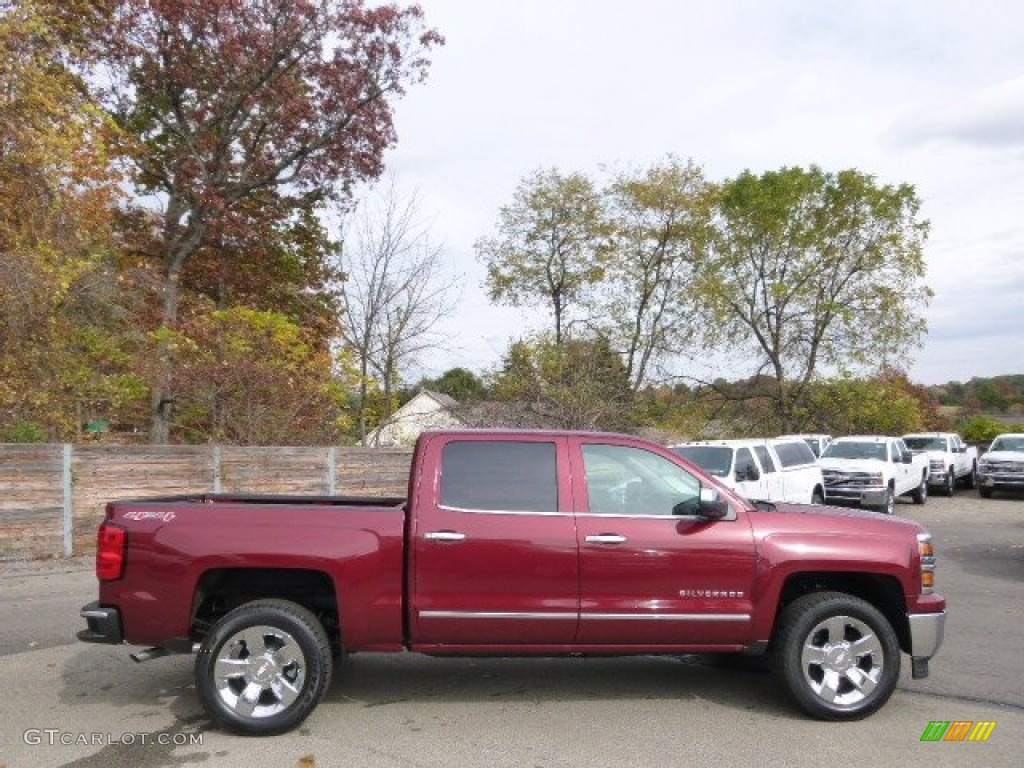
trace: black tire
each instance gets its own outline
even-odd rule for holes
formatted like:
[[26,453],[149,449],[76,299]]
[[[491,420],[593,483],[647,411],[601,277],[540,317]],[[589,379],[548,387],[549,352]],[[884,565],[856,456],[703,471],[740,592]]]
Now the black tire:
[[892,515],[895,511],[895,496],[893,486],[888,486],[887,489],[886,498],[882,505],[873,508],[880,513]]
[[287,600],[269,599],[246,603],[227,614],[214,624],[203,640],[195,664],[196,687],[201,704],[215,723],[236,734],[260,736],[279,734],[295,728],[314,710],[328,689],[332,673],[332,649],[322,625],[310,611]]
[[825,498],[823,490],[817,487],[816,487],[812,493],[811,502],[812,504],[821,505],[825,504]]
[[982,498],[991,498],[993,493],[992,489],[984,486],[979,486],[978,488],[979,496]]
[[914,504],[921,505],[926,503],[928,495],[928,474],[926,470],[922,475],[920,482],[916,489],[911,493],[911,497]]
[[947,472],[944,478],[943,489],[943,495],[950,497],[954,496],[956,486],[955,473],[953,467],[950,467]]
[[773,646],[773,672],[796,704],[813,717],[824,720],[856,720],[868,716],[885,704],[895,690],[900,674],[900,651],[896,634],[887,619],[871,604],[859,598],[840,592],[819,592],[806,595],[794,601],[782,613]]

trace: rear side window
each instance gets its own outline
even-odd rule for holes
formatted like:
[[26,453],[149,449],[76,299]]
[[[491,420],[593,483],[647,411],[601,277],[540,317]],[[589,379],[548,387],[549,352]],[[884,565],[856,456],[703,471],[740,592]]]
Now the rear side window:
[[805,442],[781,442],[774,445],[777,456],[778,455],[781,466],[785,468],[814,464],[816,460],[814,453]]
[[480,441],[452,441],[445,446],[442,456],[441,489],[441,504],[450,507],[479,510],[544,512],[558,511],[557,470],[556,444],[549,442]]
[[753,448],[754,451],[758,458],[765,473],[771,473],[775,472],[775,465],[773,460],[768,452],[766,447],[758,445]]

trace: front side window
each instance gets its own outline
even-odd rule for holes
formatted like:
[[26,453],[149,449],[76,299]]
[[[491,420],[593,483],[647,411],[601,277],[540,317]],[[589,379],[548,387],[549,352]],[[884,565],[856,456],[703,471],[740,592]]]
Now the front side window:
[[443,448],[441,480],[441,504],[448,507],[476,510],[542,512],[554,512],[558,510],[557,465],[556,445],[552,442],[486,441],[457,440],[449,443]]
[[639,516],[696,515],[699,511],[701,483],[698,478],[664,457],[646,450],[634,447],[598,444],[584,444],[583,453],[590,513]]
[[773,473],[775,469],[774,461],[765,446],[758,445],[754,447],[754,451],[765,473]]
[[736,456],[736,477],[737,481],[741,481],[752,480],[756,472],[756,466],[752,455],[750,449],[744,447],[738,450]]

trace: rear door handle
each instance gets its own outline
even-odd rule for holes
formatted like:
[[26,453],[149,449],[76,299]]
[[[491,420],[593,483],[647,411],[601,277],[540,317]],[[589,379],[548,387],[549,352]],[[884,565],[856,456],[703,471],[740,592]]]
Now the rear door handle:
[[461,541],[465,540],[466,536],[464,533],[452,531],[435,531],[425,533],[424,538],[428,540],[441,541]]
[[610,544],[617,544],[626,543],[627,537],[615,534],[601,534],[599,535],[589,535],[584,538],[587,543]]

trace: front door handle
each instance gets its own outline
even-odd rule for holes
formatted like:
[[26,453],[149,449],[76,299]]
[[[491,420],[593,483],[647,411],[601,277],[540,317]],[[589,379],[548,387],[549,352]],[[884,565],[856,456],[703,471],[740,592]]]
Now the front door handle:
[[425,533],[424,538],[428,540],[441,541],[461,541],[465,540],[466,536],[464,533],[452,531],[435,531]]
[[598,535],[589,535],[584,538],[587,543],[610,544],[617,544],[626,543],[627,537],[615,534],[600,534]]

